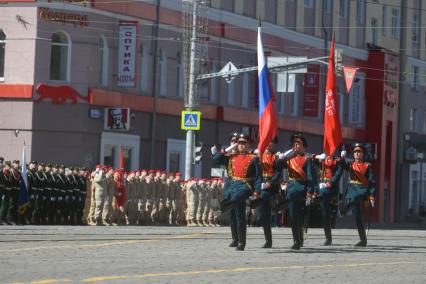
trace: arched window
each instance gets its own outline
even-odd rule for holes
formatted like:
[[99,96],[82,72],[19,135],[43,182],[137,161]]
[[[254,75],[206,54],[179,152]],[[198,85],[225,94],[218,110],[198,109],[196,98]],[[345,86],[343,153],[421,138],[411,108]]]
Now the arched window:
[[0,30],[0,81],[3,81],[4,79],[4,72],[5,54],[6,36],[2,30]]
[[50,71],[50,80],[61,81],[70,81],[70,71],[71,49],[71,43],[67,35],[61,32],[53,33],[51,40],[51,48]]
[[105,86],[109,85],[108,84],[108,47],[107,43],[106,38],[102,36],[99,41],[99,79],[100,85]]
[[180,52],[178,52],[176,58],[176,65],[177,83],[177,96],[179,97],[183,97],[183,90],[184,92],[183,83],[183,65],[181,61],[181,56]]

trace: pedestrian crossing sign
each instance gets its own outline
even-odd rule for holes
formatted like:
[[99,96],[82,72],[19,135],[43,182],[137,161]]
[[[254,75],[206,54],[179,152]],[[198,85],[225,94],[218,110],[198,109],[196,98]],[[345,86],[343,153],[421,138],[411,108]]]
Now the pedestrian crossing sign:
[[200,130],[200,126],[201,114],[199,111],[182,111],[181,128],[183,130]]

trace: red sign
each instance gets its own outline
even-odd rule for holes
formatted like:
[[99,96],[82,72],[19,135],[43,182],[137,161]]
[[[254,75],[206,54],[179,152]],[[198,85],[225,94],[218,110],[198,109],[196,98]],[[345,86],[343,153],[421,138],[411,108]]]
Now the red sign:
[[351,88],[354,80],[355,79],[358,68],[345,66],[344,65],[343,70],[345,80],[347,92],[348,96],[350,93]]
[[307,72],[304,77],[304,89],[303,112],[303,117],[319,117],[319,82],[320,66],[311,64],[307,68]]

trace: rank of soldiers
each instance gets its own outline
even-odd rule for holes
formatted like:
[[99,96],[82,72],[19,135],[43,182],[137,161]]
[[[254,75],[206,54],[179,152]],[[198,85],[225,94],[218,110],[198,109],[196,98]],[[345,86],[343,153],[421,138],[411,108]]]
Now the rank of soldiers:
[[[222,199],[223,193],[223,180],[218,178],[208,179],[192,178],[185,182],[181,178],[180,173],[168,173],[158,170],[139,170],[128,172],[121,170],[117,170],[107,166],[98,165],[92,173],[85,168],[70,167],[66,168],[62,165],[41,164],[34,161],[29,163],[27,172],[29,187],[29,206],[27,211],[22,215],[18,213],[18,207],[21,176],[19,161],[15,160],[11,163],[0,158],[0,225],[30,224],[51,225],[175,225],[202,226],[216,226],[227,223],[221,215],[219,203]],[[121,194],[125,195],[124,202],[120,203]],[[120,185],[123,185],[124,192],[120,192]]]
[[[258,153],[250,148],[252,141],[249,136],[235,132],[230,135],[230,144],[227,148],[212,146],[211,151],[214,160],[217,164],[225,166],[227,170],[227,178],[224,184],[224,198],[220,205],[222,213],[229,211],[232,242],[229,246],[241,251],[245,250],[246,242],[247,221],[246,214],[246,200],[252,208],[256,208],[256,223],[264,228],[265,243],[262,248],[272,248],[271,213],[271,200],[281,200],[276,204],[275,209],[286,208],[288,220],[291,227],[293,239],[292,249],[297,250],[303,247],[313,203],[319,203],[325,237],[325,246],[332,245],[332,220],[337,214],[332,217],[332,212],[339,212],[338,206],[342,206],[340,211],[342,215],[352,209],[360,239],[356,246],[367,246],[367,238],[362,215],[362,207],[366,200],[368,205],[374,208],[375,180],[371,164],[364,161],[365,147],[359,143],[355,143],[352,148],[353,161],[346,161],[346,150],[341,150],[339,157],[323,154],[306,154],[305,151],[308,146],[306,138],[300,133],[293,134],[290,138],[290,149],[282,153],[273,151],[278,142],[277,136],[271,141],[264,153]],[[349,175],[349,185],[342,197],[343,202],[339,202],[340,197],[339,182],[343,171],[347,171]],[[288,178],[284,181],[281,175],[285,168]]]

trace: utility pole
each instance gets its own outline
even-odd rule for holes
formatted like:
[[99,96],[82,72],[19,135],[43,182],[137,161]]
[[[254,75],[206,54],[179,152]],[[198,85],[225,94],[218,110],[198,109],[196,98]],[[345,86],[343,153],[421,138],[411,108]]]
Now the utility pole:
[[[156,88],[157,58],[158,43],[157,36],[158,38],[159,21],[161,4],[161,0],[157,0],[156,7],[156,17],[155,24],[152,30],[152,38],[154,39],[151,46],[151,50],[153,61],[152,59],[153,64],[152,69],[152,95],[153,99],[151,120],[150,127],[150,132],[151,132],[150,136],[149,168],[152,169],[154,168],[155,142],[156,119],[157,113],[157,96],[156,92],[157,92]],[[158,75],[161,76],[161,74]]]
[[[182,9],[183,37],[184,73],[185,108],[186,111],[197,111],[199,106],[199,98],[197,90],[197,76],[200,71],[202,62],[206,62],[207,59],[201,50],[202,46],[202,41],[206,38],[208,22],[207,12],[210,4],[210,0],[182,0]],[[189,179],[193,174],[194,157],[195,137],[194,130],[186,130],[185,157],[185,179]]]
[[[185,106],[187,111],[192,111],[196,109],[195,90],[195,53],[197,32],[196,28],[197,22],[197,0],[193,0],[192,25],[192,29],[190,51],[190,64],[189,75],[188,98]],[[194,130],[187,130],[186,136],[185,157],[185,179],[189,179],[192,175],[193,171],[193,165],[192,161],[193,157],[194,137]]]

